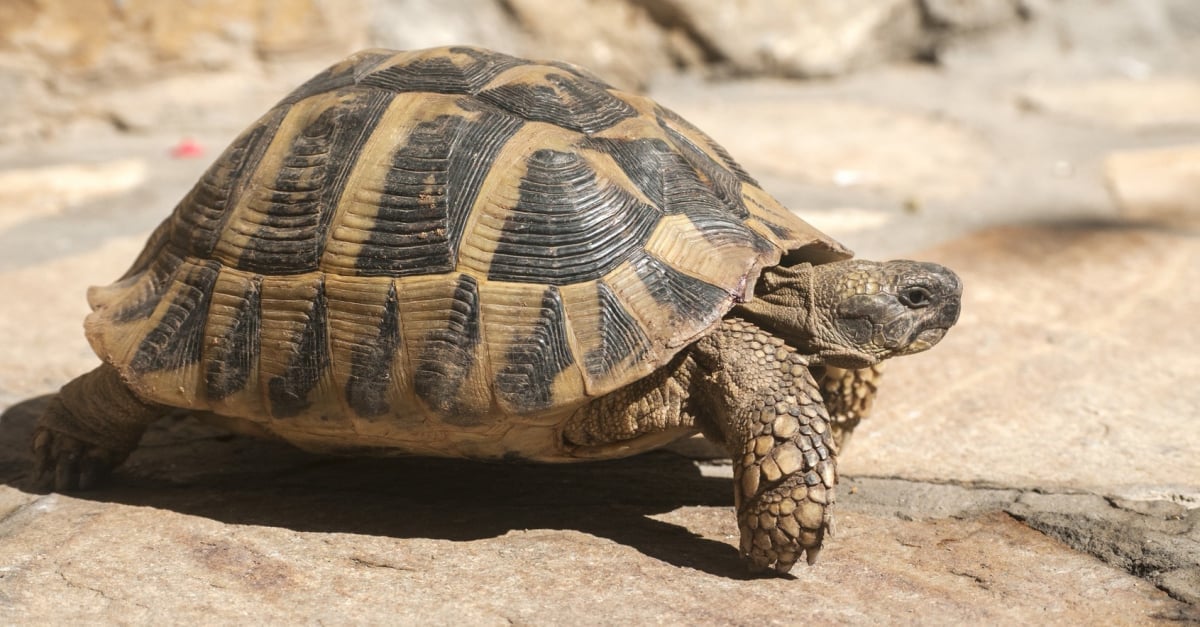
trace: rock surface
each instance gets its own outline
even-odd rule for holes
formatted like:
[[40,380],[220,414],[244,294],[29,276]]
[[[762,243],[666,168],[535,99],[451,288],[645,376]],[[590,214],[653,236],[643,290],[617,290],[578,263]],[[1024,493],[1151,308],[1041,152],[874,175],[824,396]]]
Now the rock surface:
[[[830,0],[727,2],[700,0],[254,0],[168,4],[146,0],[81,5],[75,0],[9,0],[0,12],[0,86],[8,96],[0,103],[0,141],[69,132],[76,126],[106,124],[137,130],[195,124],[207,109],[232,100],[262,102],[259,110],[291,84],[355,49],[370,45],[406,49],[466,43],[494,47],[519,55],[563,59],[588,66],[619,86],[641,88],[657,75],[682,69],[726,75],[831,76],[880,62],[918,57],[951,33],[997,27],[1017,20],[1017,13],[1000,9],[1008,0],[947,3],[928,0]],[[936,21],[922,19],[927,3]]]
[[[1059,51],[1039,31],[1053,13],[1034,1],[1021,4],[1036,17],[1022,31],[938,51],[946,69],[896,67],[820,82],[661,80],[651,93],[717,137],[781,200],[868,258],[909,256],[946,262],[965,278],[966,299],[960,324],[936,350],[892,363],[876,409],[843,453],[837,529],[816,566],[782,579],[748,579],[737,560],[730,466],[659,453],[627,460],[580,466],[487,465],[437,460],[335,459],[231,435],[181,416],[160,421],[106,489],[79,495],[42,494],[29,486],[28,436],[49,392],[97,363],[80,331],[86,285],[110,282],[125,270],[144,240],[224,144],[266,105],[248,97],[194,107],[187,133],[210,157],[168,159],[184,133],[166,121],[173,96],[146,88],[119,136],[82,125],[59,140],[0,146],[0,331],[7,340],[0,366],[0,621],[8,625],[83,622],[398,622],[492,624],[897,622],[931,624],[1139,624],[1200,620],[1200,470],[1196,457],[1200,339],[1191,321],[1200,305],[1189,280],[1200,263],[1199,225],[1188,211],[1166,221],[1149,211],[1130,221],[1106,190],[1108,155],[1200,144],[1200,122],[1183,115],[1169,124],[1136,124],[1093,114],[1137,104],[1121,91],[1095,91],[1097,76],[1132,89],[1128,65],[1094,41],[1121,41],[1121,54],[1174,75],[1196,75],[1198,55],[1163,53],[1168,37],[1145,38],[1136,14],[1119,21],[1088,3],[1063,0],[1046,6],[1089,9],[1058,31],[1074,45]],[[1062,97],[1054,107],[1031,107],[1026,96],[1050,76]],[[1156,112],[1189,111],[1191,95],[1167,90],[1154,97]],[[1142,3],[1182,16],[1194,2]],[[1186,184],[1164,195],[1177,204],[1195,201]],[[987,9],[1003,2],[935,3]],[[1188,27],[1176,18],[1165,32]]]
[[670,5],[681,19],[719,58],[741,73],[750,74],[772,73],[787,76],[833,76],[882,59],[912,56],[915,42],[921,39],[922,27],[919,3],[908,0],[810,0],[800,3],[744,2],[709,2],[705,0],[657,0],[657,4]]
[[1200,145],[1187,145],[1144,150],[1116,152],[1108,156],[1105,162],[1105,172],[1110,192],[1125,215],[1133,219],[1166,219],[1200,215],[1200,197],[1192,192],[1200,188]]
[[[6,445],[0,468],[10,485],[0,490],[0,615],[8,622],[115,620],[143,623],[170,621],[373,622],[474,623],[748,622],[786,625],[801,620],[938,623],[1020,622],[1035,614],[1046,622],[1081,623],[1104,617],[1118,625],[1185,617],[1191,611],[1152,586],[996,513],[955,511],[956,516],[914,517],[909,507],[897,518],[894,505],[904,486],[848,482],[836,541],[822,556],[821,564],[781,579],[748,579],[736,559],[736,526],[728,506],[730,480],[666,453],[586,466],[495,466],[434,460],[347,460],[312,457],[280,445],[223,436],[186,420],[160,424],[121,473],[119,486],[78,497],[30,494],[14,489],[25,454]],[[42,398],[7,411],[0,433],[7,444],[27,435]]]
[[1165,77],[1138,79],[1095,79],[1076,83],[1033,85],[1025,89],[1020,97],[1024,106],[1036,111],[1084,121],[1097,125],[1122,126],[1138,129],[1200,124],[1200,81],[1183,77]]
[[1178,324],[1200,310],[1200,295],[1183,288],[1200,264],[1200,244],[1195,235],[1132,225],[1087,222],[1036,227],[999,227],[922,255],[956,269],[966,284],[961,322],[937,351],[896,363],[883,387],[877,421],[853,442],[871,452],[846,459],[845,471],[926,480],[942,479],[1019,486],[1076,486],[1114,495],[1144,485],[1180,485],[1173,499],[1200,507],[1200,459],[1193,443],[1200,442],[1200,422],[1181,418],[1200,415],[1200,389],[1185,382],[1200,370],[1200,331],[1194,325]]

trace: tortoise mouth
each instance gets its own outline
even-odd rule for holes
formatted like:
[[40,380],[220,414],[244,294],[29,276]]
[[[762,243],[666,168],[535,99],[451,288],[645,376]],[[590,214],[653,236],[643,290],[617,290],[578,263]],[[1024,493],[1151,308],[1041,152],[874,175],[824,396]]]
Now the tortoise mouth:
[[946,334],[949,328],[930,328],[922,331],[899,353],[906,355],[921,352],[929,349],[936,345]]

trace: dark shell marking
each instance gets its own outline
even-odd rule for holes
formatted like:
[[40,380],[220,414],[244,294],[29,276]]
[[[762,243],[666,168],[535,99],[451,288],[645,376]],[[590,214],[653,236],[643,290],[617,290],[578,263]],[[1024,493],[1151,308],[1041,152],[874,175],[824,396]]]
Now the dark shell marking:
[[529,158],[519,189],[520,197],[506,219],[487,275],[490,280],[521,282],[542,282],[558,285],[586,282],[600,278],[644,245],[662,213],[654,207],[643,203],[619,186],[602,184],[589,164],[577,154],[540,149]]
[[225,331],[213,343],[207,354],[205,376],[205,383],[208,396],[214,400],[222,400],[245,387],[260,350],[260,322],[259,318],[261,291],[261,277],[255,277],[246,283],[244,291],[225,313],[215,309],[210,315],[211,319],[223,314],[230,319],[224,325]]
[[460,390],[476,363],[476,348],[481,342],[479,290],[477,280],[472,276],[464,274],[459,276],[451,301],[444,311],[446,326],[429,334],[415,368],[414,387],[416,395],[438,414],[457,424],[474,422],[475,416],[459,403]]
[[429,417],[442,424],[487,429],[513,414],[537,416],[625,385],[668,361],[681,346],[717,323],[757,274],[788,250],[829,240],[772,201],[720,146],[678,116],[644,99],[624,94],[572,65],[536,63],[480,49],[462,47],[402,53],[372,49],[338,63],[301,86],[233,142],[165,221],[121,282],[93,292],[89,336],[98,352],[121,369],[134,388],[151,400],[182,407],[214,408],[231,415],[312,430],[362,428],[360,420],[419,426]]

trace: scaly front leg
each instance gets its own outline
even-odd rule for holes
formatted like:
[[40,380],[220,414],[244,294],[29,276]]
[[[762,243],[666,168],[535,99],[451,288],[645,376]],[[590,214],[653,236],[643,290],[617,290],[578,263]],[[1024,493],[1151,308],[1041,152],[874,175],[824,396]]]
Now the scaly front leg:
[[805,358],[776,337],[741,319],[727,319],[719,330],[702,339],[695,347],[697,361],[707,373],[703,388],[707,409],[704,418],[713,424],[705,433],[722,436],[733,459],[736,504],[741,535],[741,551],[756,571],[772,568],[785,574],[802,554],[813,564],[830,524],[836,477],[835,449],[832,440],[829,418]]
[[831,420],[832,436],[838,451],[844,451],[847,443],[859,423],[870,414],[883,371],[883,363],[865,368],[853,370],[827,366],[814,368],[814,373]]

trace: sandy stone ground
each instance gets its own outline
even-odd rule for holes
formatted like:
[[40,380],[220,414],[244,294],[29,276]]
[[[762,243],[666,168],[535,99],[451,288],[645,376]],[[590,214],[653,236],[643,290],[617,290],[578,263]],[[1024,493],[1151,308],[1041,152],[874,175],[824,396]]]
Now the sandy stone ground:
[[[961,322],[934,351],[892,363],[876,409],[842,455],[837,531],[816,565],[782,578],[750,578],[739,564],[729,465],[664,451],[626,460],[574,466],[490,465],[445,460],[329,458],[222,432],[185,416],[161,420],[106,488],[83,494],[43,494],[30,485],[29,433],[49,394],[96,362],[81,333],[86,286],[107,283],[124,272],[146,236],[232,136],[284,89],[230,103],[198,127],[129,134],[84,128],[42,143],[0,147],[0,386],[0,623],[88,623],[754,624],[847,623],[954,624],[1135,624],[1200,620],[1200,293],[1194,286],[1200,262],[1200,64],[1188,59],[1131,67],[1138,51],[1063,55],[1055,65],[1036,60],[1026,39],[1000,38],[943,59],[943,66],[891,67],[822,82],[659,80],[650,92],[720,140],[777,198],[867,258],[913,257],[946,263],[962,275],[966,288]],[[172,158],[168,151],[187,135],[208,151],[197,159]]]

